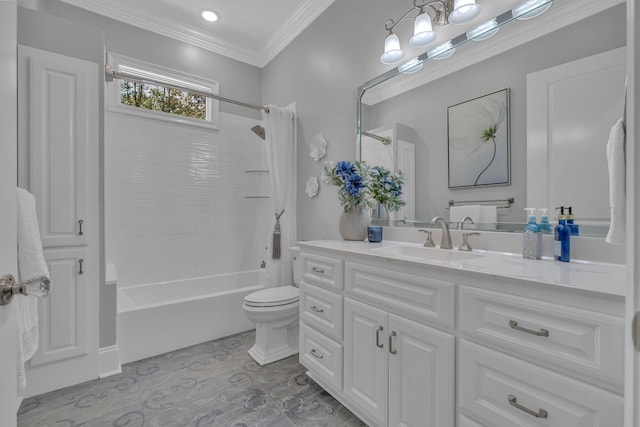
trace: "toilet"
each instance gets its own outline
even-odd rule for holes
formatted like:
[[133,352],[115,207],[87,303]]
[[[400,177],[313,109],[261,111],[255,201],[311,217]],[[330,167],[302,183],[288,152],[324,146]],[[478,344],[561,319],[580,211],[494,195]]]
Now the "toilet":
[[256,323],[256,336],[255,343],[247,353],[261,366],[274,362],[298,353],[299,313],[299,290],[298,286],[300,273],[299,247],[291,247],[289,250],[293,265],[294,285],[286,285],[263,289],[249,294],[244,298],[243,309],[248,319]]

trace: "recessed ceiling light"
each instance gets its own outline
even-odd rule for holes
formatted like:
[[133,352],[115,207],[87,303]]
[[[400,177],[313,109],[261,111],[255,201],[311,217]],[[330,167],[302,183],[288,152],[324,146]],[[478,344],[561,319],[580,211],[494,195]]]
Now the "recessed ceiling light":
[[209,10],[206,10],[201,13],[202,18],[210,22],[214,22],[218,20],[218,15],[215,13]]

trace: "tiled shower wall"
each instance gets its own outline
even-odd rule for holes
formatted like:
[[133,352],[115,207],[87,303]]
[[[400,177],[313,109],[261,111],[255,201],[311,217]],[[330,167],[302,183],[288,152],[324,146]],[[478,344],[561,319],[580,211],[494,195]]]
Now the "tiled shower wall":
[[270,199],[244,197],[269,195],[269,177],[265,174],[246,173],[247,170],[266,169],[265,143],[250,130],[258,121],[220,112],[219,131],[108,112],[105,131],[105,214],[106,260],[117,267],[119,286],[128,286],[257,269],[265,255],[264,249],[268,238],[272,208]]

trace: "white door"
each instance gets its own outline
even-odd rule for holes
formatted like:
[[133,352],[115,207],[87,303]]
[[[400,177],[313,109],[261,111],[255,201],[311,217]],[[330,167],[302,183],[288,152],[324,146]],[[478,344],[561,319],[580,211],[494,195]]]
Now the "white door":
[[[0,274],[10,274],[17,275],[16,195],[17,135],[16,118],[17,91],[16,87],[17,71],[16,65],[17,11],[15,0],[0,0],[0,77],[0,130],[0,158],[2,162],[0,169],[0,200],[2,200],[2,209],[0,215]],[[17,348],[15,303],[0,307],[0,426],[11,427],[16,425],[17,399],[16,364]]]

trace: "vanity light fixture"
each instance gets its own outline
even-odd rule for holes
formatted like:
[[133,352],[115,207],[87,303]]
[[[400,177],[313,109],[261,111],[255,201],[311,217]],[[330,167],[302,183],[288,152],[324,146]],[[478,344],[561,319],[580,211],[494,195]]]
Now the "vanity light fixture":
[[399,66],[398,65],[398,69],[401,73],[408,74],[412,74],[422,70],[424,66],[422,62],[416,57],[414,58]]
[[551,2],[548,2],[548,0],[528,0],[527,2],[521,5],[514,8],[512,12],[514,17],[519,20],[525,20],[532,19],[539,16],[548,10],[551,6]]
[[455,49],[452,45],[452,41],[448,41],[432,49],[427,52],[428,58],[436,60],[440,60],[449,58],[455,53]]
[[412,47],[421,47],[429,45],[436,40],[437,34],[433,29],[433,24],[443,26],[450,23],[455,25],[467,23],[477,17],[480,12],[480,6],[476,4],[476,0],[413,0],[413,6],[397,20],[389,19],[385,22],[385,28],[388,32],[384,46],[384,52],[380,58],[382,64],[392,64],[398,62],[405,56],[400,46],[400,41],[394,30],[399,23],[405,20],[414,19],[414,33],[409,42]]
[[486,40],[492,37],[498,33],[499,29],[497,24],[497,20],[495,18],[490,20],[467,32],[467,37],[475,41],[481,41]]
[[209,22],[214,22],[218,20],[218,15],[214,12],[210,10],[206,10],[202,11],[201,15],[203,19]]

